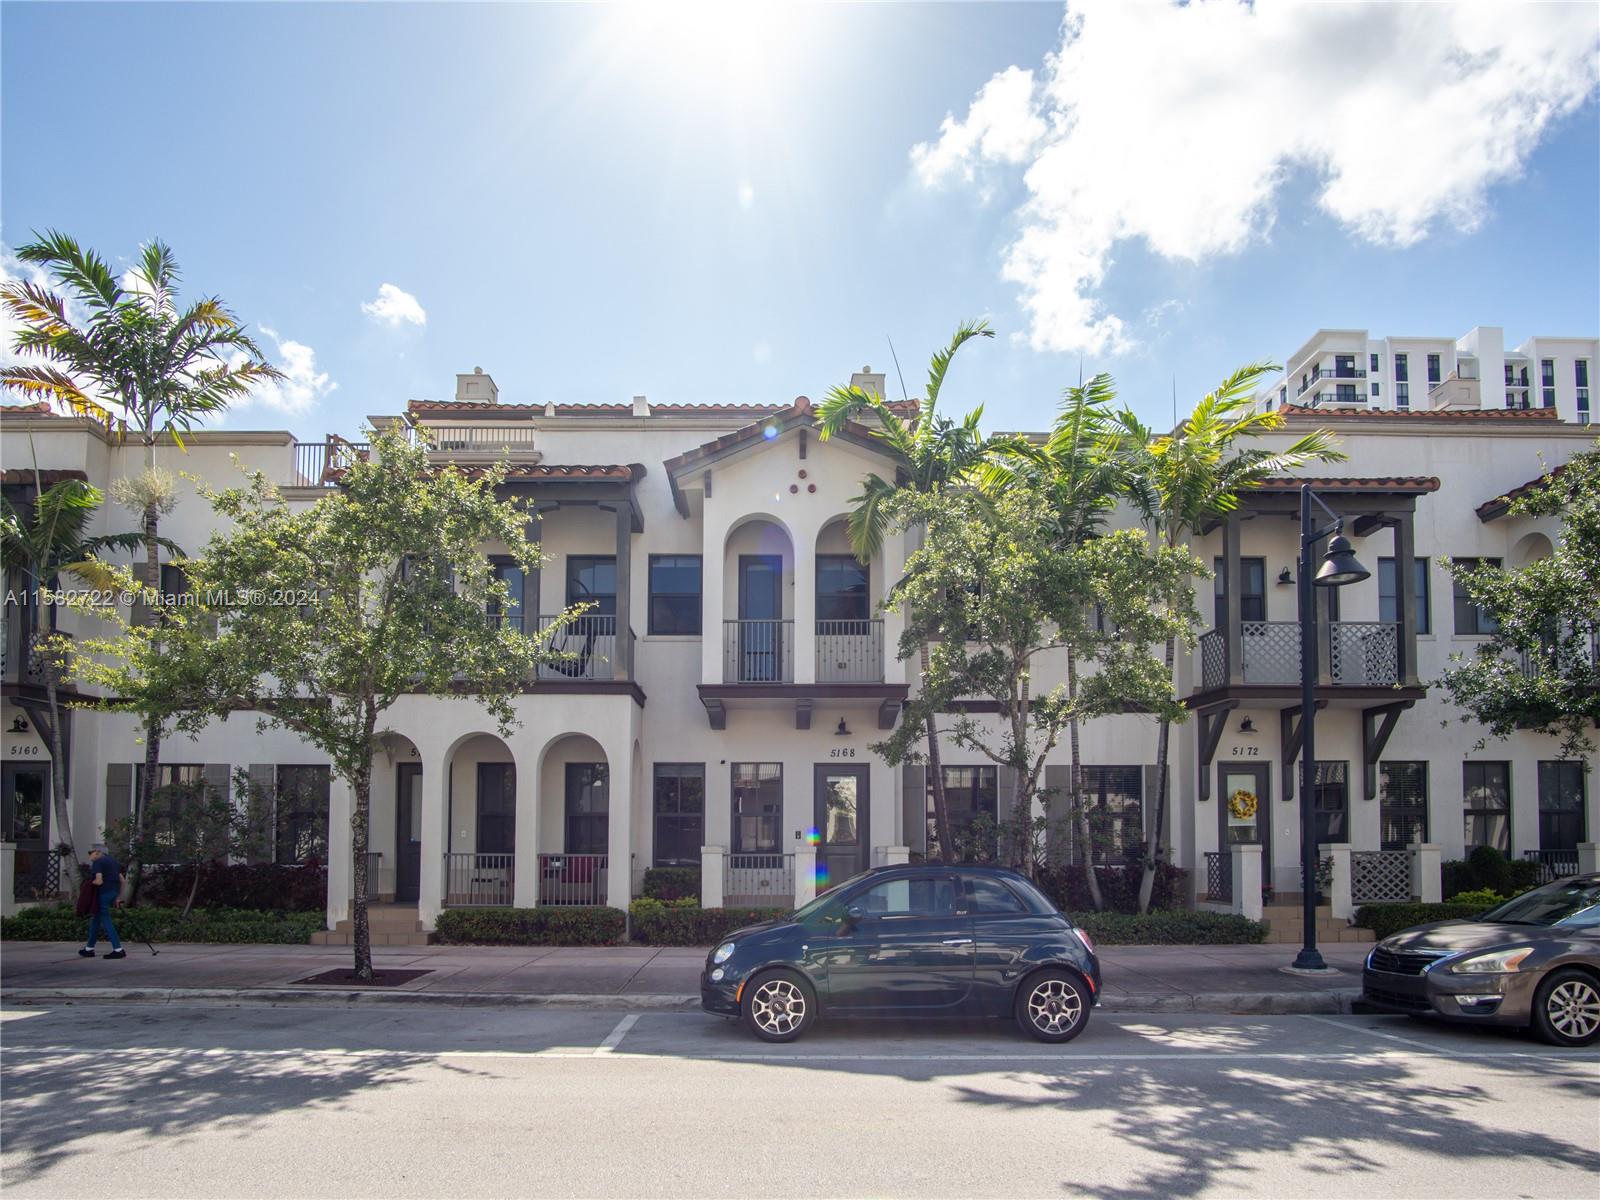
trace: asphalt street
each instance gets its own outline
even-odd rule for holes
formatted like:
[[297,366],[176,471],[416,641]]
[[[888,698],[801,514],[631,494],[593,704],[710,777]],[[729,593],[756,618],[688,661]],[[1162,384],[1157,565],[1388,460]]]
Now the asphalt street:
[[1466,1031],[1377,1016],[1096,1015],[1082,1038],[1064,1048],[1044,1047],[997,1023],[825,1023],[801,1043],[775,1047],[752,1041],[734,1024],[696,1013],[429,1007],[371,1009],[167,1004],[10,1009],[0,1015],[0,1184],[8,1196],[92,1197],[601,1196],[955,1196],[1568,1197],[1594,1194],[1600,1171],[1600,1052],[1549,1049],[1519,1034]]

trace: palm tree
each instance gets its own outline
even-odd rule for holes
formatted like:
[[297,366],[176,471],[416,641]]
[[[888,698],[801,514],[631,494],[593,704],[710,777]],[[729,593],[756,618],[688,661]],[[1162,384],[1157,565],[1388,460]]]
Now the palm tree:
[[[1279,367],[1262,361],[1238,369],[1198,403],[1192,413],[1170,434],[1158,434],[1126,408],[1110,417],[1102,439],[1103,454],[1118,467],[1124,496],[1138,511],[1149,531],[1167,547],[1175,549],[1195,534],[1202,525],[1237,509],[1239,494],[1260,484],[1268,477],[1297,469],[1312,461],[1343,461],[1333,433],[1321,429],[1300,437],[1284,449],[1238,448],[1239,442],[1284,428],[1282,413],[1256,406],[1253,398],[1261,380]],[[1155,817],[1148,827],[1139,899],[1140,912],[1147,910],[1153,889],[1167,812],[1170,722],[1163,718],[1158,729]],[[1176,638],[1168,637],[1165,647],[1165,665],[1170,679],[1175,665]]]
[[[820,436],[825,441],[851,423],[866,423],[872,437],[882,443],[898,462],[893,481],[874,473],[867,477],[846,522],[850,541],[858,560],[866,562],[881,549],[888,523],[887,501],[902,489],[929,494],[972,482],[981,466],[1003,453],[1025,454],[1025,442],[1010,436],[984,436],[979,429],[982,406],[955,422],[937,413],[938,399],[954,356],[968,340],[995,336],[985,319],[962,322],[947,345],[930,359],[926,391],[914,419],[908,421],[880,396],[859,386],[834,386],[818,409]],[[926,729],[928,764],[942,861],[951,861],[952,845],[935,722],[930,718]],[[925,642],[920,649],[920,668],[925,682],[930,664],[930,648]]]
[[101,492],[82,480],[62,479],[45,490],[36,467],[35,478],[36,497],[30,511],[20,510],[8,499],[0,498],[0,564],[7,575],[19,581],[31,617],[23,633],[22,656],[35,659],[46,690],[47,723],[35,720],[49,744],[55,768],[51,773],[57,845],[65,844],[77,862],[70,821],[59,692],[66,660],[65,647],[53,636],[55,606],[49,606],[48,629],[41,621],[41,591],[56,591],[61,575],[71,574],[92,587],[104,586],[107,576],[99,556],[106,551],[136,551],[144,542],[141,532],[95,535],[86,533],[103,499]]
[[[1116,462],[1102,453],[1108,410],[1116,395],[1111,375],[1102,373],[1065,391],[1048,439],[1025,455],[1003,454],[982,469],[982,484],[993,493],[1020,477],[1029,478],[1053,495],[1058,537],[1064,546],[1076,545],[1099,534],[1118,499],[1119,473]],[[1083,793],[1080,721],[1075,714],[1068,722],[1070,754],[1070,805],[1078,844],[1083,848],[1082,866],[1087,889],[1096,910],[1104,905],[1094,864],[1092,839]],[[1067,685],[1069,699],[1076,701],[1078,690],[1077,645],[1067,642]]]
[[[119,437],[136,436],[144,448],[146,474],[154,473],[156,444],[164,434],[182,448],[182,438],[202,417],[220,412],[262,382],[282,377],[219,297],[204,297],[180,309],[176,293],[181,274],[170,247],[157,239],[148,244],[120,283],[103,258],[64,233],[51,231],[16,250],[17,259],[51,272],[60,291],[26,279],[0,287],[0,304],[19,325],[13,345],[18,352],[44,361],[0,368],[0,385],[29,397],[54,403],[60,411],[101,421]],[[151,595],[159,588],[159,505],[151,502],[143,510],[144,586]],[[146,755],[136,803],[135,823],[143,821],[155,783],[161,736],[159,721],[146,722]]]

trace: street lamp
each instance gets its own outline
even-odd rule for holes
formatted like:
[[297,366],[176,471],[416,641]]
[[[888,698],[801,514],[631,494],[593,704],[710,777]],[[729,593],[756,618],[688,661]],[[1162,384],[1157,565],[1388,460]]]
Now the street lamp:
[[[1357,559],[1348,539],[1343,534],[1343,520],[1315,495],[1310,484],[1301,485],[1298,600],[1301,635],[1301,809],[1303,946],[1291,967],[1296,970],[1326,970],[1326,965],[1316,945],[1316,889],[1317,851],[1314,802],[1315,772],[1315,715],[1314,684],[1317,672],[1317,618],[1313,587],[1340,587],[1367,579],[1371,574]],[[1332,534],[1323,561],[1313,575],[1312,558],[1316,543]],[[1333,521],[1319,530],[1313,527],[1313,502]]]

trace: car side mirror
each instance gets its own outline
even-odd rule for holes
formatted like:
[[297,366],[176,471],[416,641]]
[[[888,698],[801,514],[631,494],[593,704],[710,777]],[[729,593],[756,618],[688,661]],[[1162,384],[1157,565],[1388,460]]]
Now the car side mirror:
[[859,926],[866,917],[865,911],[859,905],[851,905],[845,909],[842,925],[847,930],[853,929]]

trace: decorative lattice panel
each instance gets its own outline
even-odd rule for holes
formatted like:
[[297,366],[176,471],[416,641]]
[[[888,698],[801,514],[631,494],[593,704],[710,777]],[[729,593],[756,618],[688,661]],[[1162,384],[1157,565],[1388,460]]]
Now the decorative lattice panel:
[[1254,684],[1292,683],[1300,679],[1300,625],[1296,622],[1247,621],[1241,624],[1244,682]]
[[1351,853],[1351,871],[1352,901],[1357,904],[1381,902],[1404,902],[1411,899],[1411,865],[1409,851],[1364,851]]
[[1330,646],[1330,673],[1335,684],[1388,686],[1399,681],[1398,625],[1390,622],[1340,622],[1332,623]]
[[1213,900],[1231,901],[1232,896],[1231,879],[1231,853],[1206,852],[1205,856],[1206,862],[1207,894]]
[[1225,634],[1219,630],[1213,630],[1200,637],[1201,679],[1202,687],[1207,689],[1223,686],[1227,680]]

